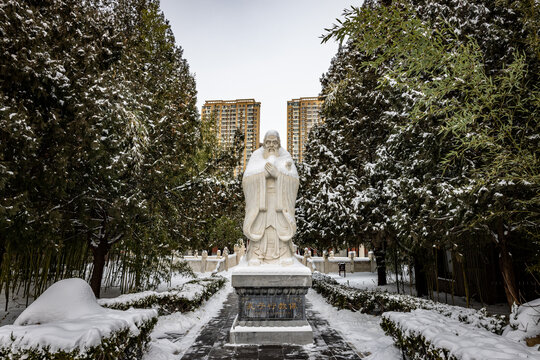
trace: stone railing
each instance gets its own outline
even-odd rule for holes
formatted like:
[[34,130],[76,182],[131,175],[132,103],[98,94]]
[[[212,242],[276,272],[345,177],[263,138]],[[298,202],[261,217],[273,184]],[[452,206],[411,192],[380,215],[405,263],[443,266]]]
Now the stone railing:
[[173,257],[173,261],[186,261],[194,272],[215,272],[226,271],[235,266],[239,263],[241,258],[245,253],[245,247],[236,245],[234,247],[234,252],[231,254],[226,246],[222,253],[219,249],[216,255],[209,255],[205,249],[199,256],[198,251],[194,251],[194,254],[182,257],[178,256]]
[[[356,257],[354,252],[350,252],[348,257],[342,257],[334,256],[332,252],[321,257],[311,256],[310,251],[304,251],[304,255],[296,255],[296,257],[302,264],[306,266],[312,271],[318,271],[322,273],[339,273],[339,263],[345,263],[345,270],[347,274],[357,272],[376,272],[376,267],[375,258],[371,255],[368,257]],[[201,255],[195,250],[192,255],[183,256],[175,256],[173,261],[187,261],[193,271],[202,273],[207,272],[215,272],[226,271],[239,264],[241,258],[245,253],[245,247],[235,245],[232,255],[226,247],[222,253],[219,249],[216,255],[208,255],[207,251],[203,251]]]
[[304,251],[304,256],[296,255],[297,259],[313,271],[318,271],[322,273],[339,273],[339,264],[344,262],[346,273],[363,272],[376,272],[376,264],[373,256],[365,257],[356,257],[354,252],[350,252],[348,257],[335,257],[331,251],[329,255],[325,253],[322,257],[311,256],[311,251]]

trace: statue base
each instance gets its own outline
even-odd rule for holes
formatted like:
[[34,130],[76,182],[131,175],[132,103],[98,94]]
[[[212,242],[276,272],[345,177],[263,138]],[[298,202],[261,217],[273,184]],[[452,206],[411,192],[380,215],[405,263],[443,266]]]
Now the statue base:
[[292,266],[266,265],[252,266],[240,265],[233,270],[231,279],[239,300],[239,312],[230,330],[230,343],[237,344],[281,344],[285,343],[305,345],[313,342],[313,331],[306,318],[305,311],[305,295],[311,286],[311,271],[295,260]]

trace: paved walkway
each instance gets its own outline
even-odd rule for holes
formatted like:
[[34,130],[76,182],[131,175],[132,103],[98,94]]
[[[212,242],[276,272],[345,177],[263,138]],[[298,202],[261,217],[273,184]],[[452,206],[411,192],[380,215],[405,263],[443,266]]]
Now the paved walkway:
[[219,359],[266,360],[289,359],[299,360],[308,359],[321,360],[325,359],[340,360],[349,360],[360,359],[365,355],[356,353],[335,330],[331,329],[327,321],[321,318],[319,314],[314,310],[309,302],[306,303],[306,312],[307,318],[314,331],[314,344],[306,346],[290,345],[247,345],[237,346],[228,344],[229,332],[238,310],[237,295],[232,291],[218,316],[214,318],[204,327],[192,346],[183,356],[182,360],[206,359],[210,360]]

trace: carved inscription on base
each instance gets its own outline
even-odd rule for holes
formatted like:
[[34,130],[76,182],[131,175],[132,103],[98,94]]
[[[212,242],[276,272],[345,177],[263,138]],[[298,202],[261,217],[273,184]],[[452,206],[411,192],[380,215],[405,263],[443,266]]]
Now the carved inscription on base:
[[305,320],[305,294],[308,289],[285,289],[281,288],[277,289],[268,288],[264,289],[246,289],[238,288],[237,292],[239,296],[239,320]]

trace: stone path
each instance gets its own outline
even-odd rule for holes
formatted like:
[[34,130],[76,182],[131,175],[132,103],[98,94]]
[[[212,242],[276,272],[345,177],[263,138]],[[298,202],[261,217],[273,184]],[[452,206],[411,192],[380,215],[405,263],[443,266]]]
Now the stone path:
[[356,353],[335,330],[331,329],[327,321],[321,318],[319,314],[313,310],[311,304],[306,303],[306,312],[307,318],[314,331],[314,344],[306,346],[288,345],[249,345],[237,346],[228,344],[229,332],[238,310],[237,297],[233,291],[227,299],[219,315],[211,320],[202,330],[192,346],[181,359],[186,360],[204,359],[211,360],[217,359],[260,360],[292,359],[297,360],[309,359],[320,360],[326,359],[339,360],[349,360],[360,359],[365,355]]

